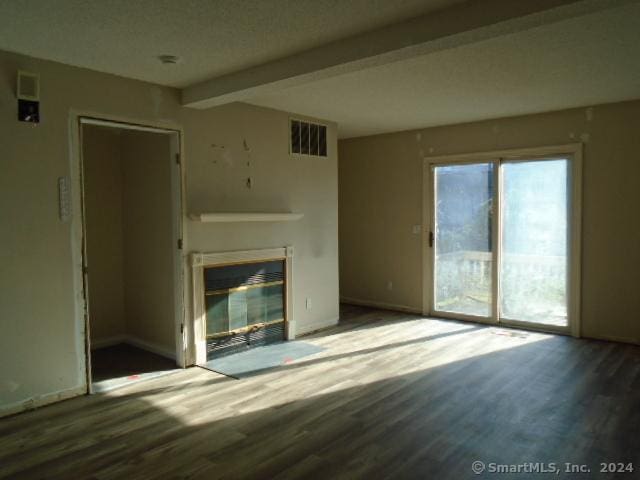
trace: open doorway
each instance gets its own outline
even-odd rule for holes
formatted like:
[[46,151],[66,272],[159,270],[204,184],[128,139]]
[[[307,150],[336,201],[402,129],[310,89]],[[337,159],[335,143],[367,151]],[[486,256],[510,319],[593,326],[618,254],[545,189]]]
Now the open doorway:
[[182,315],[181,236],[181,176],[179,162],[179,132],[83,118],[80,123],[81,134],[84,291],[86,300],[87,366],[90,392],[100,392],[168,373],[183,365]]

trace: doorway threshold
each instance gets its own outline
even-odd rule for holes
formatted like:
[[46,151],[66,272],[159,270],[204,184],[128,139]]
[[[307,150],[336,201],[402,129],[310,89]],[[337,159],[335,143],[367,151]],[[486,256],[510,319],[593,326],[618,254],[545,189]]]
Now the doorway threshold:
[[103,393],[135,384],[167,375],[182,371],[181,367],[170,370],[165,370],[153,372],[148,372],[136,374],[93,382],[91,392],[92,394]]

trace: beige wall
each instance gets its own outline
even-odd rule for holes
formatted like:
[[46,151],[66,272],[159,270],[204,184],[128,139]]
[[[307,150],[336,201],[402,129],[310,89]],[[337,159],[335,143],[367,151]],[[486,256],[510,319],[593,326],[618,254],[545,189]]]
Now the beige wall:
[[172,170],[170,143],[170,136],[156,133],[123,131],[121,140],[123,187],[124,300],[126,320],[126,334],[157,347],[162,351],[175,352],[174,285],[173,261],[175,250],[173,239],[171,178]]
[[[412,225],[425,224],[422,208],[422,158],[427,155],[441,155],[584,142],[582,264],[582,332],[584,336],[640,342],[640,297],[637,292],[640,281],[640,217],[636,211],[640,203],[640,136],[638,132],[640,101],[541,114],[346,140],[340,142],[339,189],[340,217],[340,270],[341,296],[367,302],[383,303],[422,311],[422,259],[421,236],[412,234]],[[393,281],[393,290],[387,290],[387,281]]]
[[[302,212],[305,216],[296,222],[220,224],[189,222],[188,248],[192,251],[210,252],[293,246],[294,316],[299,333],[324,327],[338,320],[338,218],[337,149],[335,124],[329,124],[328,158],[292,157],[288,155],[288,114],[241,104],[234,104],[216,108],[208,116],[202,111],[202,121],[207,123],[202,135],[193,138],[186,148],[188,166],[187,173],[188,209],[192,212],[221,211],[284,211]],[[246,189],[246,177],[253,178],[253,188]],[[312,309],[306,310],[305,299],[310,297]],[[212,144],[225,146],[226,155]],[[246,140],[249,152],[245,151],[243,140]],[[192,116],[184,126],[191,126]],[[194,163],[193,158],[203,159]]]
[[[335,124],[329,124],[329,159],[293,158],[288,155],[287,136],[288,114],[238,103],[204,111],[181,108],[176,90],[8,53],[0,52],[0,143],[4,149],[0,159],[0,216],[2,223],[0,310],[4,333],[0,338],[0,414],[85,391],[84,336],[74,308],[81,298],[79,286],[74,284],[72,246],[72,223],[62,223],[58,217],[57,177],[70,176],[72,161],[69,138],[76,127],[72,115],[77,112],[183,129],[186,210],[267,209],[285,208],[305,213],[304,220],[292,223],[219,225],[185,222],[185,255],[192,251],[238,250],[293,245],[295,250],[294,285],[294,316],[301,331],[334,324],[338,317],[337,218],[337,152]],[[41,74],[41,124],[33,125],[16,122],[15,76],[18,68]],[[212,144],[225,145],[230,157],[221,158]],[[247,165],[243,138],[251,148],[251,165]],[[247,172],[254,178],[254,189],[245,188]],[[312,297],[312,310],[305,310],[305,297]]]
[[169,135],[112,128],[85,124],[83,128],[83,171],[89,292],[91,348],[107,343],[129,339],[142,342],[157,351],[175,355],[174,280],[173,263],[174,253],[171,179],[173,163]]
[[120,131],[112,128],[90,126],[83,128],[83,172],[86,231],[87,265],[90,272],[90,333],[92,344],[125,334],[123,256],[123,178],[121,164]]

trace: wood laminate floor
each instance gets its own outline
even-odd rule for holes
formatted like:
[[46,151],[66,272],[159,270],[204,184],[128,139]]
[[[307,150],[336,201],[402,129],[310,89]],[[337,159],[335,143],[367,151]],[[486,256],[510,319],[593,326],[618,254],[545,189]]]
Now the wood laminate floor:
[[562,478],[568,475],[512,474],[472,474],[472,461],[503,464],[545,462],[587,464],[593,472],[569,478],[615,478],[599,473],[600,462],[633,462],[636,472],[619,474],[616,478],[640,478],[640,347],[421,318],[404,314],[349,307],[344,310],[341,326],[303,339],[326,348],[323,352],[259,376],[237,381],[196,367],[102,395],[86,396],[0,420],[0,477],[16,479],[217,479],[221,478],[266,479],[365,479]]

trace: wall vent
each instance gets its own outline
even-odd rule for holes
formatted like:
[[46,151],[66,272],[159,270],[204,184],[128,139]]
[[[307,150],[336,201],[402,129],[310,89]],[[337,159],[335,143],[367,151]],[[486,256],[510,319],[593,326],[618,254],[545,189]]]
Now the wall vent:
[[290,153],[292,154],[327,157],[327,126],[295,119],[290,119]]
[[39,101],[39,76],[36,74],[23,71],[18,71],[17,90],[17,96],[19,100]]

